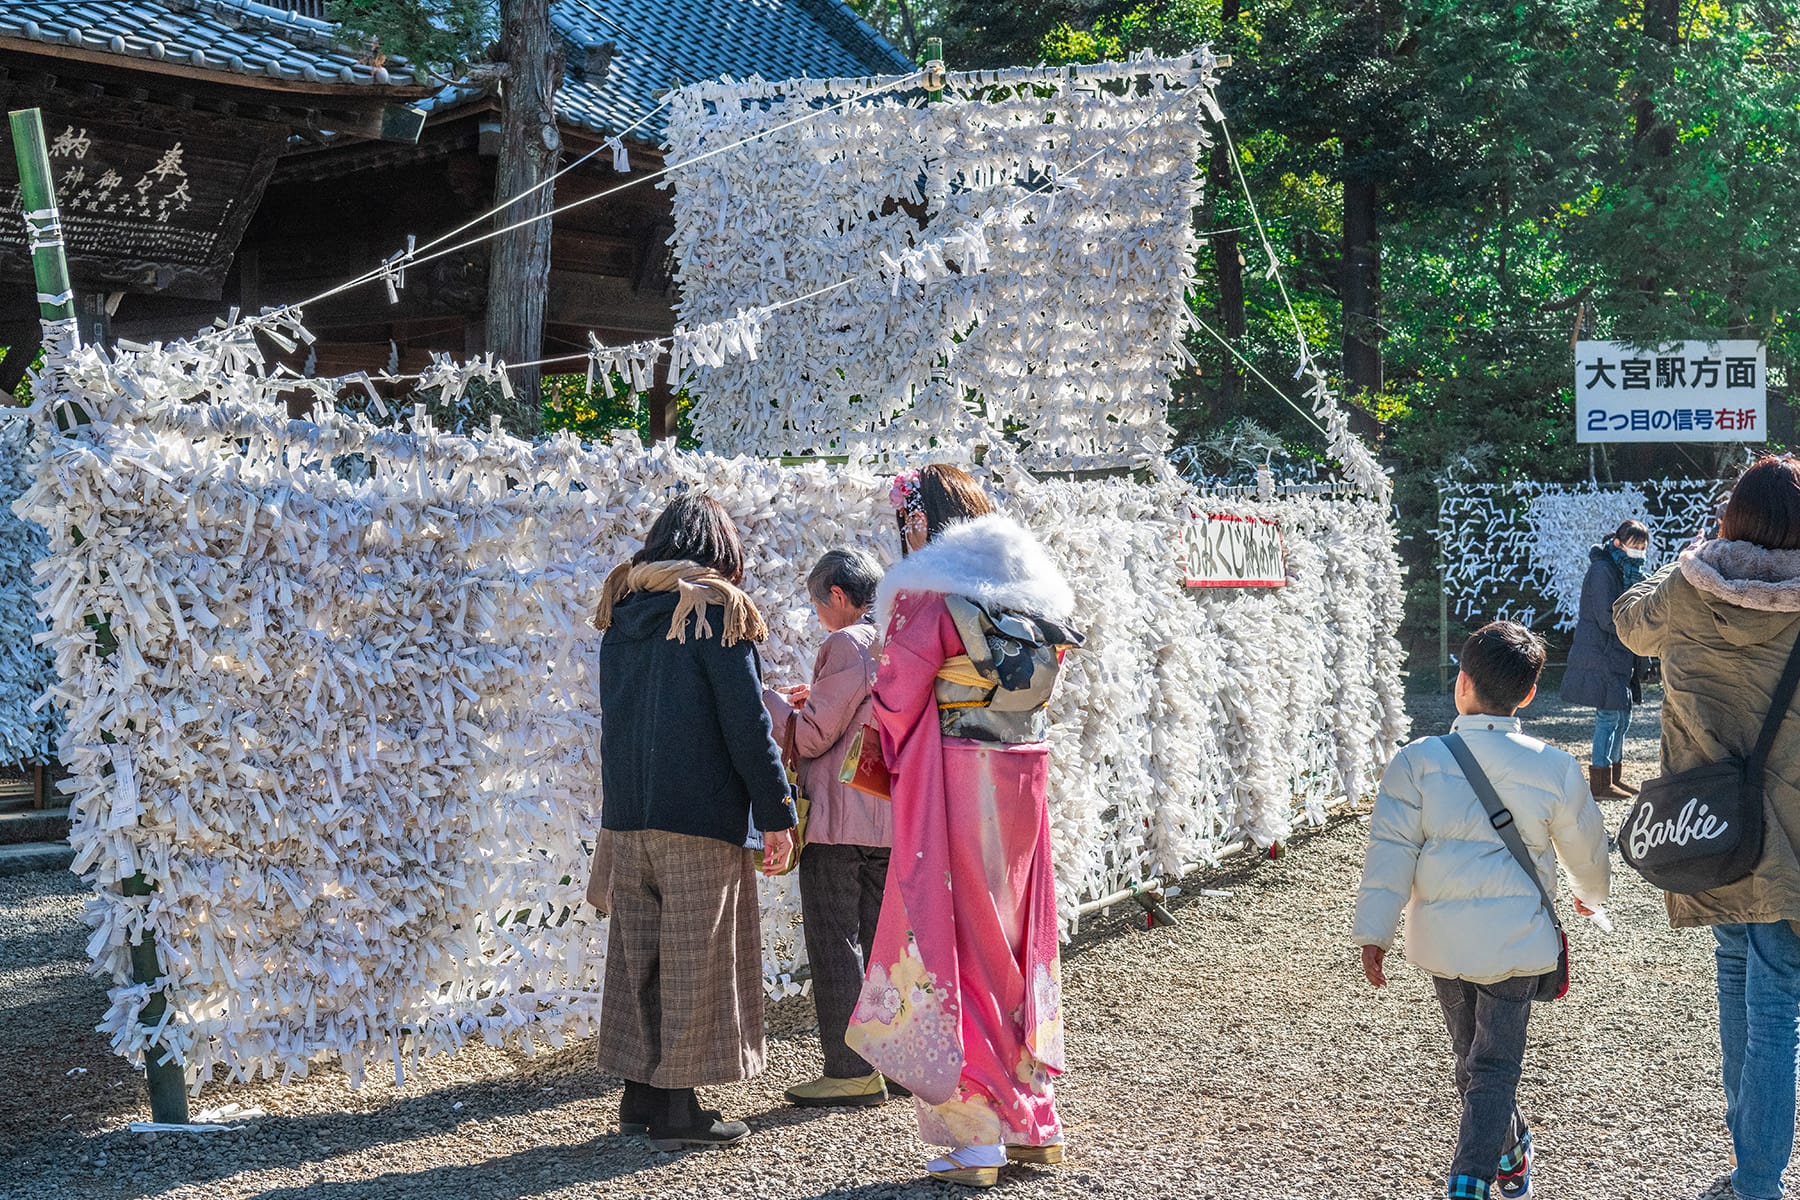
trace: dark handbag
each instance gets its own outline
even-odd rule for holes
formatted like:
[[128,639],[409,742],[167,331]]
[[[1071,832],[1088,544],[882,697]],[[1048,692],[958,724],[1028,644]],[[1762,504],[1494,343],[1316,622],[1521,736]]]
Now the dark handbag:
[[1767,758],[1800,682],[1800,642],[1798,638],[1774,692],[1757,741],[1748,758],[1738,756],[1646,781],[1621,824],[1616,842],[1623,858],[1653,886],[1676,894],[1694,894],[1731,884],[1752,873],[1761,858],[1764,840],[1764,777]]
[[854,789],[884,800],[891,800],[891,775],[882,754],[879,732],[874,726],[865,724],[858,728],[849,746],[839,774],[840,782]]
[[1567,935],[1557,913],[1553,897],[1545,887],[1512,817],[1466,743],[1459,734],[1451,733],[1441,738],[1459,763],[1466,779],[1476,794],[1501,840],[1537,889],[1545,911],[1553,923],[1560,945],[1557,966],[1551,971],[1539,976],[1535,1000],[1546,1002],[1563,998],[1569,990],[1570,971]]

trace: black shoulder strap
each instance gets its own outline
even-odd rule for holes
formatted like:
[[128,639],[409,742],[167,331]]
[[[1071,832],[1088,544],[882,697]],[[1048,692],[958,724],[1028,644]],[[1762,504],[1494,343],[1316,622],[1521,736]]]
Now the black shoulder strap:
[[1800,682],[1800,634],[1793,645],[1783,673],[1772,696],[1770,710],[1765,719],[1759,737],[1747,762],[1747,774],[1751,782],[1760,786],[1767,758]]
[[1562,927],[1553,899],[1543,882],[1516,826],[1513,816],[1501,800],[1467,744],[1459,734],[1449,732],[1441,739],[1457,760],[1467,780],[1485,809],[1491,824],[1509,851],[1537,888],[1544,907],[1560,934]]

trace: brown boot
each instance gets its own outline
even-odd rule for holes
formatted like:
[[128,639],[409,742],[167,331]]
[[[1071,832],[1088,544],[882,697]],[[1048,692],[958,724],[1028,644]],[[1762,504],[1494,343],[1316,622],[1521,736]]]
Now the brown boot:
[[1628,795],[1637,795],[1640,789],[1625,782],[1622,777],[1622,763],[1615,762],[1611,767],[1611,780],[1612,786]]
[[1613,785],[1612,769],[1610,766],[1600,767],[1589,766],[1589,773],[1591,794],[1595,800],[1628,799],[1629,794]]

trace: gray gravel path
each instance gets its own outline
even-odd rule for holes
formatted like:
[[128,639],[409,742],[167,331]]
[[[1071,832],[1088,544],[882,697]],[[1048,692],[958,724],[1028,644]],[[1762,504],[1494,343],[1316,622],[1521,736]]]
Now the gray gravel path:
[[[13,1157],[0,1177],[0,1197],[69,1200],[157,1197],[185,1200],[574,1200],[597,1196],[834,1197],[840,1200],[967,1195],[919,1179],[923,1157],[907,1106],[808,1114],[782,1106],[779,1089],[818,1070],[807,1001],[772,1010],[771,1070],[759,1081],[713,1091],[712,1100],[750,1121],[757,1134],[738,1150],[665,1156],[613,1133],[618,1084],[595,1073],[585,1044],[535,1059],[482,1047],[426,1066],[401,1090],[377,1082],[353,1092],[334,1071],[292,1086],[209,1087],[199,1104],[258,1104],[271,1114],[230,1135],[137,1137],[123,1126],[145,1116],[141,1087],[91,1030],[103,1010],[103,990],[81,972],[80,887],[65,873],[0,879],[0,1137]],[[1136,1200],[1434,1197],[1454,1134],[1447,1045],[1426,980],[1407,967],[1381,995],[1365,987],[1345,940],[1366,830],[1360,809],[1294,841],[1291,854],[1188,881],[1174,929],[1144,931],[1118,911],[1084,931],[1065,963],[1072,1071],[1061,1087],[1070,1158],[1062,1168],[1013,1170],[998,1194],[1017,1198],[1096,1196]],[[1522,1098],[1537,1127],[1543,1197],[1691,1196],[1726,1167],[1708,938],[1667,929],[1657,894],[1622,872],[1610,938],[1579,921],[1572,928],[1577,989],[1567,1002],[1537,1008]],[[1575,751],[1587,741],[1587,714],[1543,702],[1534,729]],[[1654,708],[1641,711],[1627,753],[1645,774],[1656,752]],[[1450,710],[1437,697],[1414,700],[1420,732],[1442,731]]]

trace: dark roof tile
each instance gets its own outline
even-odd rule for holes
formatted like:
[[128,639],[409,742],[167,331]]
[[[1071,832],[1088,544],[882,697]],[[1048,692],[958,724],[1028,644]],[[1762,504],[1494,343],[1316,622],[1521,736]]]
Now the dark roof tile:
[[[673,86],[721,76],[776,78],[878,75],[910,70],[910,62],[839,0],[552,0],[552,21],[565,39],[591,48],[611,43],[614,53],[605,70],[590,70],[587,80],[568,75],[557,99],[559,115],[570,124],[609,134],[630,127],[657,107],[659,94]],[[74,46],[241,75],[382,86],[414,83],[402,62],[383,70],[361,62],[356,51],[337,42],[335,26],[252,0],[6,0],[0,7],[0,36]],[[632,140],[659,144],[666,126],[660,112],[634,129]],[[454,104],[472,94],[465,88],[442,91],[433,104]]]
[[310,67],[321,80],[376,85],[410,85],[414,81],[401,65],[389,73],[360,62],[356,51],[338,42],[335,26],[250,0],[135,0],[124,4],[95,0],[9,0],[0,6],[0,35],[51,44],[60,44],[140,58],[158,59],[237,74],[300,79]]

